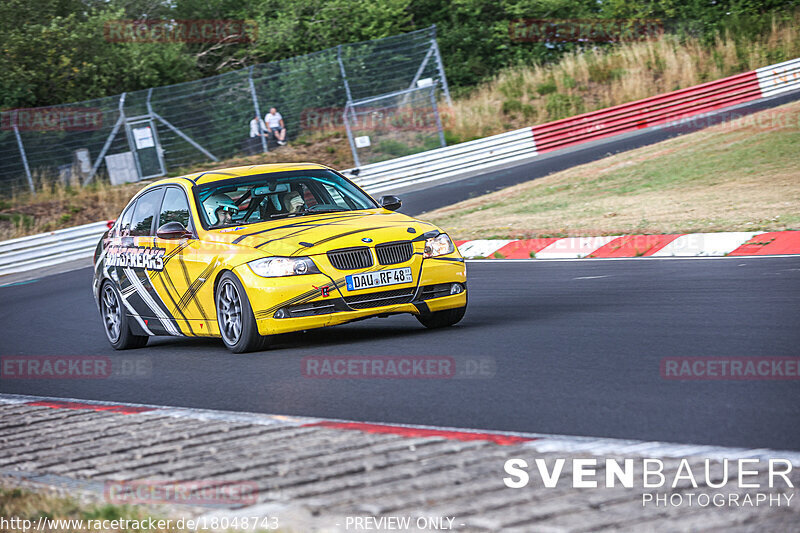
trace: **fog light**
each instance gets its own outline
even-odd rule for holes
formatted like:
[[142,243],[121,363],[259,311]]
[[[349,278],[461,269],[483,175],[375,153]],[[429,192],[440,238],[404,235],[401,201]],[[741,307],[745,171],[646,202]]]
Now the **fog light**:
[[274,313],[274,318],[279,319],[288,318],[289,314],[287,310],[283,308],[281,308]]
[[464,290],[462,285],[459,283],[453,283],[451,287],[450,294],[453,295],[460,294]]

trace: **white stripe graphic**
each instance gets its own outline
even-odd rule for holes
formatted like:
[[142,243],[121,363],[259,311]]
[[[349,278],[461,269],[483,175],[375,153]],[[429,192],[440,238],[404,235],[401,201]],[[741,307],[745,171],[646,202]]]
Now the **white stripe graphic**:
[[127,309],[129,310],[134,319],[136,319],[139,324],[147,335],[154,336],[154,334],[148,327],[143,320],[139,315],[133,308],[129,303],[123,294],[122,300]]
[[131,268],[125,268],[124,270],[126,275],[136,289],[137,292],[148,306],[155,314],[157,318],[171,335],[182,336],[182,332],[178,331],[171,319],[163,311],[158,305],[149,293]]

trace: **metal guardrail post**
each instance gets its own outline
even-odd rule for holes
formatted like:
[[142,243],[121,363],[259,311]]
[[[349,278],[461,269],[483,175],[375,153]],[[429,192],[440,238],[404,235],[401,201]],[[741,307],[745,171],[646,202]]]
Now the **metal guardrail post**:
[[119,116],[112,130],[95,162],[89,175],[83,183],[82,185],[86,186],[92,181],[98,170],[119,129],[125,120],[124,105],[127,92],[123,92],[120,97],[119,104],[118,103]]
[[[252,75],[253,73],[254,65],[249,67],[248,79],[255,112],[260,124],[261,118],[260,109],[257,97],[257,95]],[[267,142],[266,137],[260,136],[263,154],[268,152],[268,146]]]
[[452,100],[450,95],[442,60],[436,39],[436,28],[434,25],[433,27],[432,46],[436,60],[437,65],[443,90],[449,106],[452,106]]
[[18,115],[18,111],[14,111],[13,124],[13,128],[21,158],[23,163],[31,194],[35,195],[36,194],[31,172],[27,159],[27,158],[18,128],[17,123]]

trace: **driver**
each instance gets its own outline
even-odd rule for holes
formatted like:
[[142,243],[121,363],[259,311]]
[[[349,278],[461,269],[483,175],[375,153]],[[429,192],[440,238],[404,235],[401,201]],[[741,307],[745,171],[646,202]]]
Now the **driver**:
[[239,213],[239,209],[230,197],[223,193],[217,193],[208,198],[203,204],[212,228],[222,227],[232,223],[232,217]]
[[291,191],[284,194],[282,198],[282,203],[288,213],[297,213],[305,210],[305,205],[303,200],[299,192],[295,191]]

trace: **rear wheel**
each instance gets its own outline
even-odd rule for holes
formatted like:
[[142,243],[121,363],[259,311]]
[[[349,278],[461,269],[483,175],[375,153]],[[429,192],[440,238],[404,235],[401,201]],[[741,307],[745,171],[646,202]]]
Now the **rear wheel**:
[[260,350],[266,346],[268,338],[259,334],[253,312],[245,291],[237,276],[230,272],[225,272],[221,278],[216,290],[216,307],[218,323],[222,339],[226,346],[234,353],[242,353]]
[[100,299],[100,310],[103,321],[105,331],[108,339],[113,348],[120,350],[135,348],[139,348],[145,346],[148,340],[148,336],[134,335],[131,331],[129,324],[130,319],[124,311],[121,297],[111,282],[105,282],[101,288]]
[[463,317],[466,311],[466,306],[450,309],[440,311],[424,313],[425,314],[416,315],[417,320],[423,325],[428,328],[433,329],[451,326],[459,322]]

